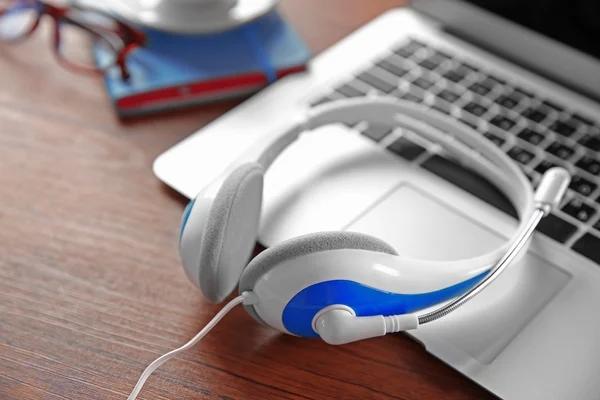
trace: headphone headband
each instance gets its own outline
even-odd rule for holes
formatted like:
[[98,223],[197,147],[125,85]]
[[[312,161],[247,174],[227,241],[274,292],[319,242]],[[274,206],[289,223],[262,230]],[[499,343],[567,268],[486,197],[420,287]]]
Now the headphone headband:
[[[296,116],[287,129],[271,131],[237,159],[232,165],[232,169],[242,164],[255,162],[267,170],[276,158],[304,132],[335,123],[354,125],[362,121],[397,126],[416,133],[439,145],[459,160],[462,164],[480,174],[505,194],[515,208],[519,217],[520,223],[513,236],[500,247],[489,253],[469,260],[466,264],[475,265],[480,261],[479,266],[488,265],[490,261],[500,259],[525,225],[535,209],[534,195],[532,187],[527,178],[514,161],[490,141],[478,132],[440,113],[417,104],[392,98],[375,97],[339,100],[316,107],[304,115]],[[229,168],[223,176],[228,176]]]
[[[475,170],[497,186],[509,199],[516,209],[521,220],[525,215],[525,204],[530,205],[533,201],[533,192],[528,180],[512,159],[499,149],[490,141],[474,130],[440,113],[410,102],[397,100],[392,98],[373,98],[369,99],[345,99],[319,106],[290,122],[291,126],[286,129],[275,129],[260,139],[258,143],[245,152],[232,163],[231,169],[248,162],[258,162],[266,171],[274,160],[305,131],[312,130],[334,123],[353,125],[363,121],[397,126],[414,132],[439,145],[454,156],[465,166]],[[514,182],[520,187],[515,188]]]

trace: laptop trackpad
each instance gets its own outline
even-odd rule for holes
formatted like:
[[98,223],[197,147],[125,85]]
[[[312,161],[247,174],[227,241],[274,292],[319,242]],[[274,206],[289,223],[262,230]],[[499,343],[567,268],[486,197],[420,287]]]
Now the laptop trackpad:
[[[570,276],[562,270],[535,256],[527,254],[518,264],[514,264],[491,285],[475,299],[447,317],[421,327],[417,332],[449,343],[458,348],[482,364],[490,364],[560,290],[568,281]],[[505,239],[459,210],[420,188],[404,183],[394,190],[348,227],[348,230],[364,232],[382,238],[394,246],[400,254],[421,259],[442,260],[466,258],[482,254],[501,244]]]

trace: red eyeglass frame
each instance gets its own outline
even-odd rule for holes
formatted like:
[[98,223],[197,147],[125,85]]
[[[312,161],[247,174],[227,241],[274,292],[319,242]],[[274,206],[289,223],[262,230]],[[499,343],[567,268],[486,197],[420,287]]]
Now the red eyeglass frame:
[[[52,17],[54,21],[54,44],[53,48],[55,56],[60,64],[66,67],[80,72],[105,74],[108,70],[114,66],[118,66],[121,72],[122,79],[128,80],[130,76],[126,63],[127,56],[134,50],[145,45],[147,39],[144,33],[126,24],[122,21],[110,14],[101,10],[79,6],[59,7],[49,4],[39,0],[29,0],[37,5],[37,17],[31,28],[21,36],[15,39],[9,40],[9,42],[17,42],[26,39],[38,28],[41,18],[45,15]],[[60,22],[65,22],[71,24],[87,31],[97,39],[103,40],[114,52],[116,56],[114,63],[103,68],[86,66],[74,63],[67,60],[61,56],[59,49],[61,37],[60,28]],[[69,17],[69,13],[74,10],[83,11],[90,11],[101,15],[114,21],[117,27],[113,30],[98,25],[90,26]],[[111,35],[114,39],[115,35],[122,44],[119,49],[110,39]],[[0,10],[0,17],[11,8],[6,7]]]

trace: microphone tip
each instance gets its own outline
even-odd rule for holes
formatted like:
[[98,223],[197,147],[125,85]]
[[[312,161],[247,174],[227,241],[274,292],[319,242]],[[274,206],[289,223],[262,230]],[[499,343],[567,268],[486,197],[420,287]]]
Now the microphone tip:
[[545,172],[535,193],[535,198],[536,204],[548,207],[552,210],[556,209],[559,205],[566,192],[571,180],[570,173],[565,168],[559,167],[553,167]]

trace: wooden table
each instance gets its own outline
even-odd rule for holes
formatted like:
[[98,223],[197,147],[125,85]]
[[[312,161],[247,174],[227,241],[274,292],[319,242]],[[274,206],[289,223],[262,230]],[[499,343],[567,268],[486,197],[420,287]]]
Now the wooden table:
[[[144,366],[161,354],[184,343],[214,316],[221,306],[208,304],[188,281],[180,265],[176,246],[180,219],[185,200],[160,183],[151,173],[151,164],[157,155],[232,107],[234,102],[121,123],[112,111],[99,78],[76,75],[58,66],[52,57],[48,29],[41,29],[25,43],[0,48],[0,399],[126,399]],[[323,342],[281,335],[256,323],[239,307],[224,319],[195,349],[159,369],[142,392],[141,399],[364,399],[385,398],[408,399],[439,399],[492,398],[489,394],[425,352],[420,345],[402,334],[333,348]],[[402,4],[403,0],[283,0],[282,10],[317,54],[385,10]]]

